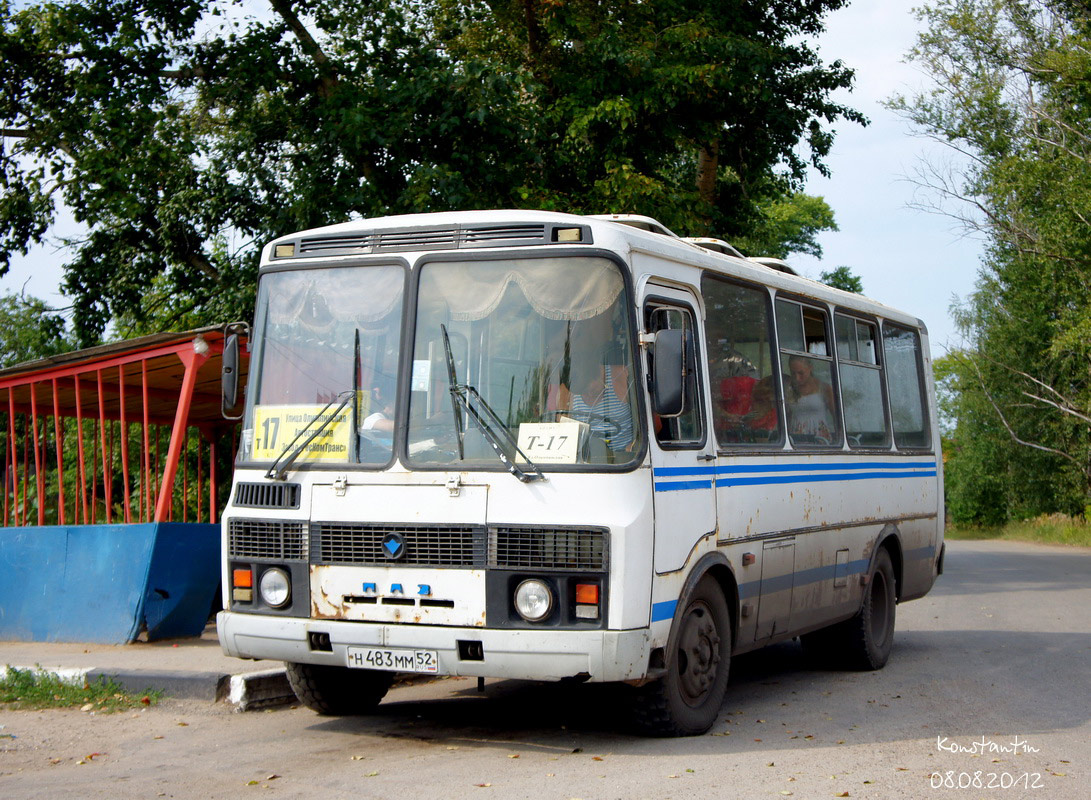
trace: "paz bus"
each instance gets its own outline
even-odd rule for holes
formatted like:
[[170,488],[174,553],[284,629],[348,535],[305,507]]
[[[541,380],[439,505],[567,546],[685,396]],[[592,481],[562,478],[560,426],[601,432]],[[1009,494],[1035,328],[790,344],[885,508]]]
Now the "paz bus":
[[322,714],[364,713],[380,702],[396,673],[626,683],[638,729],[652,735],[694,735],[708,731],[722,706],[732,656],[797,636],[814,656],[850,669],[881,669],[891,652],[897,604],[928,593],[943,564],[942,468],[926,328],[912,315],[798,276],[782,261],[746,258],[724,241],[680,238],[650,218],[519,211],[478,211],[401,216],[344,223],[278,238],[263,249],[245,403],[237,401],[232,347],[225,354],[224,404],[242,406],[242,430],[230,503],[223,514],[223,600],[217,628],[225,654],[244,658],[282,660],[300,701]]

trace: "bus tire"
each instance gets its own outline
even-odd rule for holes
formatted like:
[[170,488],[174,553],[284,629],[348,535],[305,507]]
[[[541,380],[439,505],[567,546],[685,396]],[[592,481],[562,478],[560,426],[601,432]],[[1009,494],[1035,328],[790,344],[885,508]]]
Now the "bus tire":
[[731,647],[731,619],[723,592],[715,580],[707,576],[702,578],[686,602],[685,610],[679,619],[677,637],[672,639],[673,651],[668,655],[666,675],[637,689],[633,710],[635,728],[644,735],[666,737],[701,735],[708,731],[715,721],[722,705],[728,681]]
[[804,654],[810,665],[819,669],[877,670],[885,666],[892,648],[896,606],[894,573],[889,553],[885,548],[879,551],[873,571],[869,579],[863,605],[855,616],[843,622],[803,635],[800,639]]
[[287,678],[298,699],[306,706],[319,714],[341,716],[365,714],[373,710],[386,694],[393,680],[394,673],[381,671],[288,662],[286,666]]
[[896,613],[895,578],[891,559],[888,551],[884,547],[878,551],[874,567],[868,581],[863,605],[857,615],[843,623],[843,666],[850,669],[865,670],[879,670],[886,664],[892,648]]

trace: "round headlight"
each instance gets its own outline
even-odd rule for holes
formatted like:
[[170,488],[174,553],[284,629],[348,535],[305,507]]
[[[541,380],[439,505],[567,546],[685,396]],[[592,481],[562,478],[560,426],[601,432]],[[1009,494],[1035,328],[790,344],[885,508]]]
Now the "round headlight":
[[520,583],[515,592],[514,601],[517,612],[526,620],[530,622],[536,622],[545,619],[553,608],[553,596],[551,590],[542,580],[530,579]]
[[266,569],[259,580],[259,590],[262,600],[270,607],[278,608],[287,604],[291,596],[291,586],[289,576],[284,570],[277,568]]

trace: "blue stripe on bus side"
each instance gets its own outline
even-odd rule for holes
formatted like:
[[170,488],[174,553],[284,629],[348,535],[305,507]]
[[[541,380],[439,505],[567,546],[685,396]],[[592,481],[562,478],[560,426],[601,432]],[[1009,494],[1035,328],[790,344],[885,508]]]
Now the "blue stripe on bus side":
[[697,475],[719,475],[745,473],[795,472],[874,469],[909,471],[936,467],[936,461],[903,462],[868,461],[831,463],[825,462],[818,463],[758,464],[742,465],[716,466],[660,467],[654,468],[654,475],[658,477],[690,476]]
[[697,489],[713,489],[713,480],[709,480],[683,481],[654,482],[654,487],[655,491],[660,492],[675,491]]
[[932,470],[912,473],[883,471],[852,473],[829,474],[806,476],[774,476],[716,479],[717,486],[766,485],[793,483],[869,480],[887,478],[932,477],[937,476],[937,470]]
[[[763,475],[748,477],[733,476],[728,473],[713,475],[710,480],[697,480],[683,481],[663,480],[653,481],[654,491],[659,492],[699,489],[711,489],[714,485],[718,487],[773,485],[779,484],[888,479],[921,478],[936,477],[938,472],[933,465],[922,464],[914,471],[903,469],[886,469],[863,472],[848,472],[819,474],[779,475]],[[674,473],[685,475],[697,475],[710,474],[693,471],[689,473]],[[653,474],[657,477],[668,477],[668,475],[657,470]]]
[[652,616],[651,621],[654,622],[671,619],[673,618],[678,603],[677,599],[655,603],[652,606]]
[[[769,578],[765,581],[767,594],[833,579],[837,574],[838,565],[832,564]],[[673,618],[678,600],[654,603],[652,607],[652,622]],[[759,579],[739,585],[739,599],[743,601],[759,597],[763,581]],[[845,578],[849,578],[866,573],[870,565],[870,559],[859,559],[848,563],[843,566]],[[905,552],[906,561],[932,557],[936,551],[932,545]]]

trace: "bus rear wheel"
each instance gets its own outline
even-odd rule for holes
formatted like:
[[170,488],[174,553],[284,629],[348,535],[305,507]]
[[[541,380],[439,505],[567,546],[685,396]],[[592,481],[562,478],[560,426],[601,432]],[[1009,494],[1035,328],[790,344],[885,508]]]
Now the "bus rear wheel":
[[886,664],[892,649],[896,610],[895,577],[889,552],[885,548],[879,550],[873,570],[868,582],[864,603],[859,613],[845,623],[847,647],[845,657],[847,667],[863,670],[879,670]]
[[384,697],[394,679],[394,673],[390,672],[288,662],[286,666],[286,673],[290,684],[297,697],[304,705],[320,714],[338,716],[357,715],[371,712]]
[[679,620],[677,634],[672,640],[671,652],[667,654],[666,674],[657,680],[637,689],[633,709],[635,726],[642,734],[661,737],[699,735],[705,733],[714,723],[722,705],[728,681],[731,647],[731,622],[725,598],[718,584],[710,577],[703,577],[686,603],[685,609]]
[[877,670],[885,666],[892,649],[896,612],[895,576],[889,552],[884,548],[879,551],[866,587],[863,605],[855,616],[834,626],[801,637],[804,649],[816,666],[861,670]]

